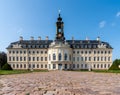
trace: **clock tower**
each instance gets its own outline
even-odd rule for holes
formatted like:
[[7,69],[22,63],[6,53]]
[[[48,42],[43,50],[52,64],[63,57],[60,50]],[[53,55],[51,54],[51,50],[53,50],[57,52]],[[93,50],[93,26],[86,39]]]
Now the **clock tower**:
[[59,15],[57,19],[56,26],[56,40],[63,41],[65,40],[63,26],[64,28],[64,22],[63,22],[59,11]]

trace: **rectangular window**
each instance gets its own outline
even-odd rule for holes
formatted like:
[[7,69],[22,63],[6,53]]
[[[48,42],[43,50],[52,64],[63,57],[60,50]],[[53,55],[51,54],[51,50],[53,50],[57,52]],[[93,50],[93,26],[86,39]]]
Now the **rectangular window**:
[[47,51],[45,51],[45,54],[47,54]]
[[99,57],[97,57],[97,61],[99,61]]
[[26,57],[24,57],[24,61],[26,61]]
[[81,61],[83,61],[83,57],[81,57]]
[[13,51],[13,55],[15,52],[16,51]]
[[39,57],[37,57],[37,61],[39,61]]
[[20,51],[20,54],[22,54],[22,51]]
[[33,57],[33,61],[35,61],[35,57]]
[[77,57],[77,61],[79,61],[79,57]]
[[77,51],[77,54],[79,54],[79,51]]
[[22,61],[22,57],[20,57],[20,61]]
[[96,61],[96,57],[94,57],[94,61]]
[[16,61],[19,61],[18,57],[16,57]]
[[11,61],[11,57],[9,57],[9,61]]
[[31,61],[31,57],[29,57],[29,61]]
[[26,51],[24,51],[24,54],[26,54]]
[[18,51],[15,52],[18,54]]
[[101,61],[103,61],[103,57],[101,57]]
[[9,51],[9,54],[11,54],[11,51]]
[[106,61],[106,57],[105,56],[104,61]]
[[47,68],[47,64],[45,64],[45,68]]
[[56,69],[56,64],[53,64],[53,69]]
[[47,61],[47,57],[45,57],[45,61]]
[[43,54],[43,51],[41,51],[41,54]]
[[75,57],[73,57],[73,61],[75,61]]
[[89,61],[91,61],[91,57],[89,57]]
[[85,61],[87,61],[87,57],[85,57]]
[[13,57],[13,61],[15,61],[15,57]]
[[43,57],[41,57],[41,61],[43,61]]

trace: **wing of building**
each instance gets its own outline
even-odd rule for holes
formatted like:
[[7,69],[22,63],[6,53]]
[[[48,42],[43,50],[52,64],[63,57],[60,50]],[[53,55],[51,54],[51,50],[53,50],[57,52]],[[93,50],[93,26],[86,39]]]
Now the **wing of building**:
[[56,37],[54,41],[48,39],[48,37],[46,37],[46,40],[42,40],[41,37],[38,37],[38,40],[34,40],[34,36],[33,38],[32,36],[30,40],[24,40],[23,37],[20,37],[20,40],[12,43],[7,47],[8,52],[7,54],[8,64],[10,64],[13,69],[39,69],[58,70],[67,70],[71,69],[76,70],[85,69],[89,70],[93,69],[108,69],[112,64],[112,48],[109,43],[102,41],[101,41],[99,37],[95,40],[87,40],[89,39],[83,40],[74,40],[74,38],[71,39],[73,40],[66,40],[64,34],[64,22],[63,22],[61,17],[59,13],[59,15],[56,24]]

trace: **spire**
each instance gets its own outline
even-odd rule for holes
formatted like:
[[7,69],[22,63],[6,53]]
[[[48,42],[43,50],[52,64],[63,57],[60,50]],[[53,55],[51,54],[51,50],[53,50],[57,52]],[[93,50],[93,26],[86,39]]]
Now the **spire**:
[[64,26],[64,22],[62,20],[61,13],[60,15],[61,10],[58,10],[58,16],[56,24],[56,40],[65,40],[64,33],[64,28],[63,30]]

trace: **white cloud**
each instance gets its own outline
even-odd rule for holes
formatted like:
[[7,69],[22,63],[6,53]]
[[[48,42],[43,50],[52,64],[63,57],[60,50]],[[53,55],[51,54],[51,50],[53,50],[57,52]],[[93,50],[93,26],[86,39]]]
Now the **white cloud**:
[[117,12],[116,17],[120,17],[120,12]]
[[100,29],[101,28],[105,27],[106,23],[106,21],[101,21],[99,24]]

